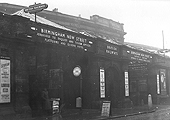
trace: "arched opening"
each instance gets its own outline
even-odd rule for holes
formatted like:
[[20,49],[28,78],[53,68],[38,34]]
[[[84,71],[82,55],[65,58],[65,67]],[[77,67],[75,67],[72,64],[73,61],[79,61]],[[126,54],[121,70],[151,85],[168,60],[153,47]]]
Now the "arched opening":
[[112,67],[107,68],[106,71],[106,76],[105,74],[106,78],[106,99],[110,101],[111,101],[111,107],[114,108],[118,107],[118,103],[120,99],[120,82],[121,84],[120,79],[120,77],[119,72],[117,68],[112,66]]

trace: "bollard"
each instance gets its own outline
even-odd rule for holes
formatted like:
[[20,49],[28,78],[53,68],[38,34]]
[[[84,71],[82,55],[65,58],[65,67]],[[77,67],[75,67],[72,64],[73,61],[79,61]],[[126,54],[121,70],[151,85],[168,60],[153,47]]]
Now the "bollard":
[[79,114],[82,114],[82,99],[83,98],[80,97],[76,98],[76,107],[79,108],[80,112],[79,110]]
[[76,106],[77,108],[81,108],[82,106],[82,101],[81,97],[77,97],[79,98],[76,98]]
[[152,97],[150,93],[148,96],[148,108],[151,109],[152,107]]

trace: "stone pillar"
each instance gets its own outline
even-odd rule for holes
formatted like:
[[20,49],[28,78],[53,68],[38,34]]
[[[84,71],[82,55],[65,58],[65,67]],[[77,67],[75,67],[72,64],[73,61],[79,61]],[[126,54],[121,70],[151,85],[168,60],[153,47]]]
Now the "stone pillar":
[[31,117],[31,110],[29,104],[29,84],[28,77],[28,73],[27,69],[28,70],[27,66],[28,64],[27,59],[28,61],[27,56],[28,56],[26,51],[24,47],[20,47],[22,48],[16,48],[15,53],[15,58],[14,62],[15,61],[14,65],[15,71],[14,69],[15,77],[15,105],[15,109],[16,113],[21,115],[22,119],[24,117],[29,118],[27,117]]
[[128,62],[123,62],[122,65],[122,77],[123,81],[122,79],[123,83],[122,84],[124,88],[122,89],[123,91],[122,90],[124,97],[124,101],[123,99],[122,107],[129,108],[133,107],[133,102],[131,101],[129,95],[130,97],[130,82],[128,68]]

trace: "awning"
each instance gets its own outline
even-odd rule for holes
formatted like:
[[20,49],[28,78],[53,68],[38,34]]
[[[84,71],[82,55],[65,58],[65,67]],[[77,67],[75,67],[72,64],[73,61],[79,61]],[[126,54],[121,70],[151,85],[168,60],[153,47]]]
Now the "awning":
[[[44,18],[37,15],[36,16],[36,22],[39,23],[45,24],[51,26],[61,29],[73,32],[76,32],[72,30],[58,24],[50,21]],[[32,21],[35,21],[35,14],[26,13],[25,14],[24,9],[21,10],[16,12],[10,15],[16,15],[21,16],[27,18],[28,18]]]

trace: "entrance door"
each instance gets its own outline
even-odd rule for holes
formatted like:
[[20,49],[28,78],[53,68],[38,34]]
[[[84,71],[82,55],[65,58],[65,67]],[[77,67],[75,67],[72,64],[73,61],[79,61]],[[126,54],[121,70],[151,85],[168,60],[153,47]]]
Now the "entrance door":
[[64,103],[66,108],[76,108],[76,98],[80,96],[80,85],[79,87],[80,83],[80,79],[78,78],[73,77],[72,72],[70,71],[64,71],[63,78],[63,86],[64,86],[63,88],[64,92],[63,90],[64,94],[63,92],[64,96]]
[[61,70],[59,69],[52,69],[48,70],[50,71],[49,79],[50,77],[49,82],[49,97],[52,98],[60,98],[61,100],[62,97],[62,93],[61,95],[62,91],[61,93],[62,87],[62,81],[61,76],[62,78]]
[[138,105],[146,104],[147,102],[147,82],[146,78],[140,79],[142,78],[138,79],[140,78],[136,78],[136,80],[131,80],[130,83],[130,95],[131,99],[133,102],[133,104],[137,106]]
[[105,74],[106,78],[106,99],[110,101],[111,101],[111,106],[115,108],[116,107],[118,107],[119,96],[120,94],[120,88],[119,90],[120,86],[120,81],[118,72],[115,68],[111,67],[111,68],[106,69],[106,76]]

